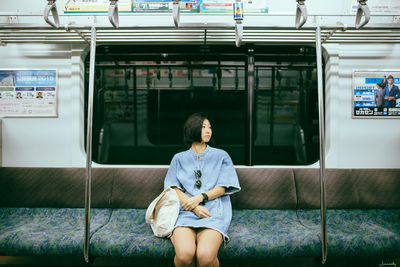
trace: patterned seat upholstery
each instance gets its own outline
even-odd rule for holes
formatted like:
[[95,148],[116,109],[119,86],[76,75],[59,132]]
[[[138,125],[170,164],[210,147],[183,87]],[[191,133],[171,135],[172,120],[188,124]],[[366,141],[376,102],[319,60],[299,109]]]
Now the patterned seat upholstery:
[[[320,252],[320,235],[318,229],[308,228],[300,223],[297,218],[295,210],[234,210],[232,223],[228,233],[231,239],[226,246],[221,246],[219,254],[221,258],[258,258],[304,256],[311,257],[317,257]],[[108,224],[94,234],[91,239],[91,251],[94,256],[118,256],[131,257],[174,258],[174,248],[169,239],[155,237],[149,226],[145,224],[145,209],[115,209]]]
[[[82,255],[83,247],[84,219],[85,209],[67,208],[0,208],[0,255]],[[91,217],[91,235],[107,223],[111,214],[111,210],[107,209],[93,209]]]
[[[319,200],[319,178],[317,169],[293,169],[237,168],[242,191],[232,196],[233,218],[228,234],[231,239],[219,252],[220,259],[304,257],[318,257],[321,252],[321,234]],[[0,168],[0,255],[82,255],[84,230],[84,195],[85,169],[67,168]],[[400,169],[327,169],[327,214],[328,256],[399,256],[400,250]],[[161,191],[167,168],[98,168],[93,171],[91,230],[90,246],[92,256],[136,257],[141,259],[154,258],[173,260],[174,248],[169,240],[155,237],[152,233],[150,226],[145,224],[145,208]]]
[[145,209],[114,209],[109,222],[101,229],[92,236],[91,241],[91,252],[93,256],[113,256],[136,257],[170,258],[173,258],[174,254],[174,249],[169,239],[159,238],[154,236],[150,226],[145,223]]
[[234,210],[232,223],[228,233],[231,239],[227,246],[220,251],[221,257],[232,258],[259,258],[282,257],[318,257],[320,253],[320,232],[318,229],[310,228],[304,225],[297,219],[296,210]]
[[[398,209],[338,209],[327,209],[327,231],[328,255],[333,256],[366,256],[395,257],[400,255],[400,210]],[[309,228],[320,232],[320,210],[299,210],[298,213],[301,224],[305,225]]]

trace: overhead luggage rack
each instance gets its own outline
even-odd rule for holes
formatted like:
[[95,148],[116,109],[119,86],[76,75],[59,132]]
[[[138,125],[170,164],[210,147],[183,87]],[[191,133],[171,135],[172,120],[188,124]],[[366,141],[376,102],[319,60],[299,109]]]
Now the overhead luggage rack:
[[[235,42],[235,26],[207,25],[196,27],[180,24],[180,28],[170,27],[120,27],[117,30],[112,27],[102,27],[96,28],[97,32],[97,44],[114,43],[176,43],[180,42],[203,43],[205,36],[205,29],[207,29],[206,39],[210,43],[231,43]],[[20,43],[84,43],[90,41],[91,35],[89,27],[70,25],[66,27],[60,25],[58,30],[46,25],[24,25],[0,24],[0,39],[3,44]],[[327,26],[321,27],[321,37],[323,42],[330,43],[396,43],[400,41],[400,26],[386,25],[385,27],[372,25],[356,31],[355,27],[335,26]],[[287,43],[315,43],[315,27],[307,27],[297,30],[293,27],[248,27],[244,26],[242,43],[262,43],[271,42],[278,43],[282,42]]]

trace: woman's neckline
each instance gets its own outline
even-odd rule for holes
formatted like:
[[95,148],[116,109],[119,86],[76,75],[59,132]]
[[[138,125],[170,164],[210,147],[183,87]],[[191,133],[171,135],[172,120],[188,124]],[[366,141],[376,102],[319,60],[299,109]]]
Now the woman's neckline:
[[193,149],[192,145],[189,150],[192,151],[193,154],[197,157],[201,157],[209,150],[210,146],[207,144],[206,143],[206,147],[200,154],[196,154],[198,153]]

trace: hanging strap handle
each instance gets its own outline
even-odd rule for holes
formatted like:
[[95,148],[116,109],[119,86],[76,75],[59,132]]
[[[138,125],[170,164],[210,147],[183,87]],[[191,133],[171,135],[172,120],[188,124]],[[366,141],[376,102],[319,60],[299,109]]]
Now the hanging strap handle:
[[180,17],[180,6],[179,1],[181,0],[173,0],[173,17],[174,23],[176,27],[179,27]]
[[[48,0],[48,3],[45,8],[44,13],[44,20],[50,25],[54,28],[58,28],[59,26],[59,18],[57,9],[56,4],[55,5],[56,0]],[[49,18],[49,15],[51,11],[54,21],[53,23]]]
[[[368,6],[366,3],[367,0],[358,0],[359,4],[358,5],[356,16],[356,21],[355,25],[356,29],[359,29],[366,25],[369,22],[370,18],[370,11]],[[363,16],[364,13],[364,20],[361,24],[361,19]]]
[[237,47],[240,47],[243,37],[243,16],[244,18],[243,11],[243,3],[239,1],[241,0],[235,0],[237,1],[233,3],[233,12],[235,23],[235,43]]
[[108,11],[108,17],[110,22],[113,26],[113,27],[117,29],[119,27],[119,23],[118,6],[118,0],[110,0],[110,3]]
[[296,17],[295,21],[295,25],[296,29],[299,29],[306,23],[308,15],[307,14],[307,9],[305,4],[305,0],[297,0]]

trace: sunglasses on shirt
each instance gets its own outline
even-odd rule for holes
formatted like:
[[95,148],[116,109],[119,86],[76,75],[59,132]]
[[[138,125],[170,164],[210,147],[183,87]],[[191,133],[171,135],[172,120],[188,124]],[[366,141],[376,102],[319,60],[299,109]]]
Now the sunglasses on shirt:
[[201,188],[202,184],[202,183],[200,179],[202,175],[201,170],[196,170],[194,171],[196,178],[195,186],[199,189]]

